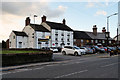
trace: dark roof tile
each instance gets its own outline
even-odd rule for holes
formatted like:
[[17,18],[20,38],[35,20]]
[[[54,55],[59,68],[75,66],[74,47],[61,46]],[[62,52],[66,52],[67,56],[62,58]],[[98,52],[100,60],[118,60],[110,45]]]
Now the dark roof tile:
[[28,37],[28,35],[24,32],[16,31],[12,31],[14,32],[16,36],[24,36]]
[[46,22],[51,28],[52,29],[60,30],[73,31],[71,28],[66,25],[62,24],[63,23],[58,23],[46,21]]
[[93,39],[83,31],[74,31],[74,39]]
[[31,27],[36,31],[46,32],[50,32],[50,31],[41,25],[37,24],[30,24]]

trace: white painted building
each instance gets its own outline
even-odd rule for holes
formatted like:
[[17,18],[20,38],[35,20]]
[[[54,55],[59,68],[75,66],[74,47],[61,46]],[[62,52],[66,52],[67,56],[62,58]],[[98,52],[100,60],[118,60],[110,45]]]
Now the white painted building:
[[46,21],[46,16],[44,16],[42,17],[42,21],[41,25],[42,25],[50,31],[51,31],[51,37],[50,42],[51,42],[50,46],[53,47],[58,47],[69,46],[73,46],[73,30],[69,27],[66,25],[66,22],[64,18],[62,23],[58,23],[54,22]]
[[28,47],[28,37],[25,32],[16,31],[12,31],[9,37],[9,48],[24,48]]
[[[28,16],[25,21],[25,26],[23,30],[21,31],[23,32],[18,32],[20,33],[18,34],[22,36],[17,37],[18,35],[15,35],[15,31],[11,33],[10,38],[9,36],[10,42],[9,41],[10,48],[36,48],[51,47],[58,47],[69,46],[73,46],[73,30],[65,24],[65,20],[64,18],[63,23],[58,23],[46,21],[46,16],[43,16],[42,19],[42,23],[40,24],[32,24],[30,23],[30,19]],[[20,34],[23,34],[24,32],[24,37]],[[14,36],[18,38],[14,38],[13,40],[13,36]]]

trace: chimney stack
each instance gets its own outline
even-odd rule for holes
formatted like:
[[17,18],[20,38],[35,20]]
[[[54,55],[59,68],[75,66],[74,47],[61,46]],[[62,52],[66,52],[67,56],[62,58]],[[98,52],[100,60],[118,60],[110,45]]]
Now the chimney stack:
[[30,25],[30,18],[28,16],[25,21],[25,26]]
[[66,24],[66,20],[64,18],[63,21],[62,21],[64,25]]
[[97,33],[97,28],[95,24],[93,27],[93,33],[96,37]]
[[46,22],[46,16],[43,15],[42,20],[42,22]]
[[103,27],[102,32],[105,33],[106,31],[105,27]]

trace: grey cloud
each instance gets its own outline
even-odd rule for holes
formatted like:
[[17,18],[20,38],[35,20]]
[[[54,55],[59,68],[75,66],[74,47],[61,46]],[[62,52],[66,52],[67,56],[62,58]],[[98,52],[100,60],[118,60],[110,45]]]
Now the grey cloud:
[[44,14],[49,17],[51,18],[55,17],[59,17],[60,15],[64,14],[64,13],[66,9],[66,8],[63,7],[61,10],[59,7],[55,9],[51,9],[51,8],[48,4],[47,2],[3,2],[2,5],[2,11],[3,15],[6,14],[11,14],[21,16],[29,16],[31,13],[31,15],[35,14],[40,15],[40,16]]

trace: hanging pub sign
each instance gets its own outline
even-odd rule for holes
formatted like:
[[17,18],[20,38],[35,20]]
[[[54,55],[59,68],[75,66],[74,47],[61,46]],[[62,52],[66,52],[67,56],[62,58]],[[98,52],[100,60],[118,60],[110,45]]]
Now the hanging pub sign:
[[50,39],[38,39],[38,41],[42,42],[46,42]]

